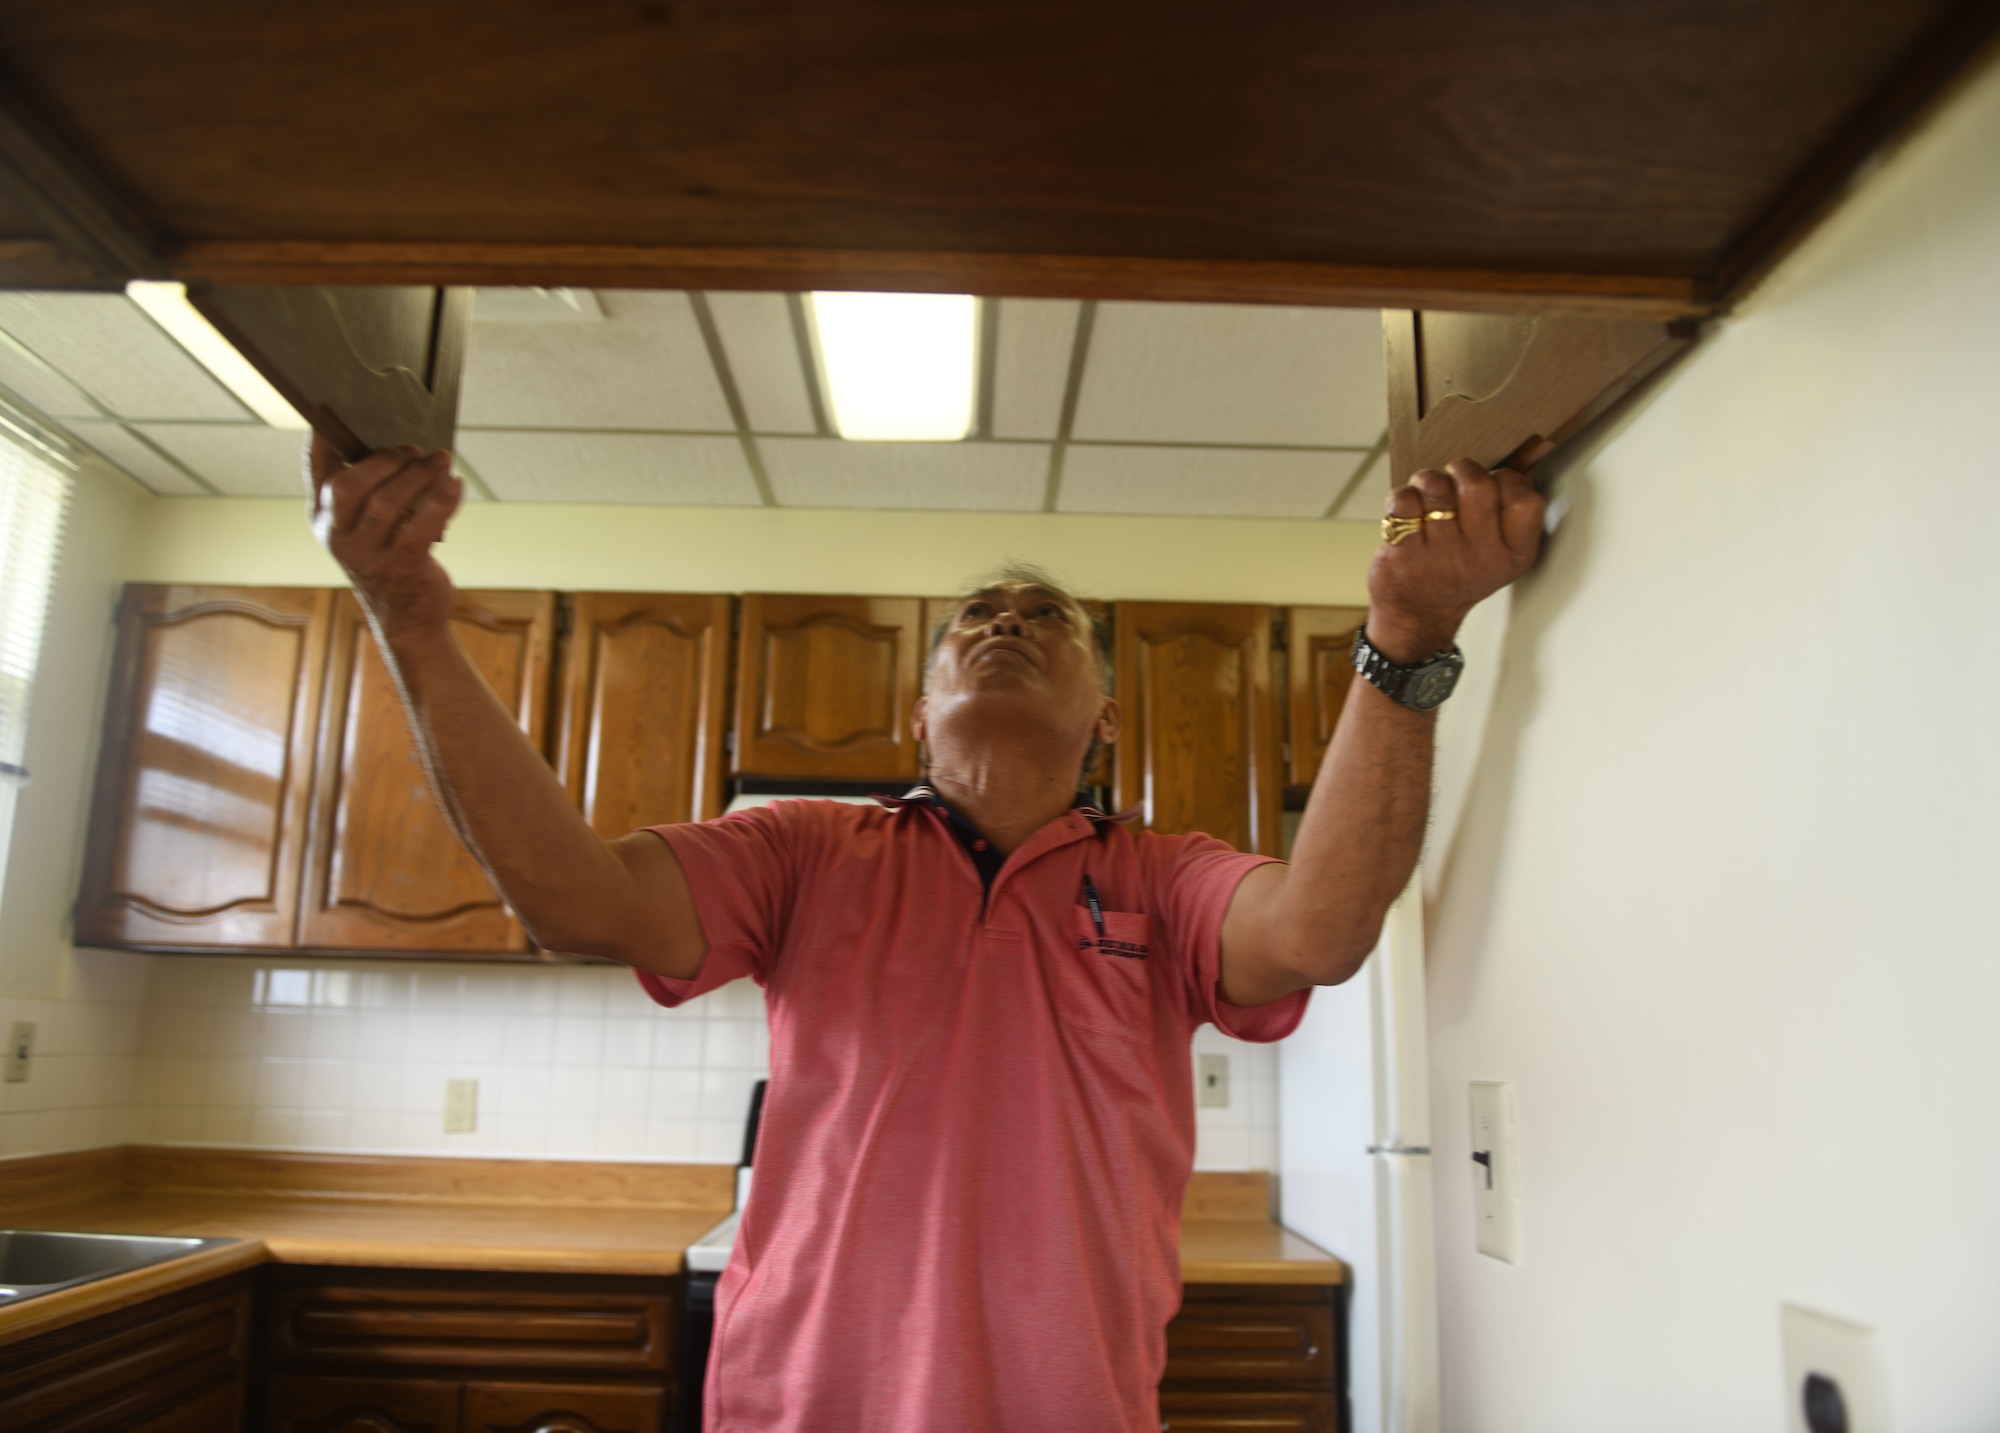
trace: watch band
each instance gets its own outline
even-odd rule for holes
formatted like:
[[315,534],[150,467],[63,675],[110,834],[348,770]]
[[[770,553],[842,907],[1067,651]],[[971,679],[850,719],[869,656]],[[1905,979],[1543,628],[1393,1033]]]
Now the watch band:
[[1354,668],[1360,676],[1399,704],[1409,709],[1422,712],[1434,710],[1451,694],[1464,667],[1464,658],[1458,646],[1434,655],[1422,663],[1406,666],[1393,662],[1369,641],[1365,624],[1356,631],[1351,655]]

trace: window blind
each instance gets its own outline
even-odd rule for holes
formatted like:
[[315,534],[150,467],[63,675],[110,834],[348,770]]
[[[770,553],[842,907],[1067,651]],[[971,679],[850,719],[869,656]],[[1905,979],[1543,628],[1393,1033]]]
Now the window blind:
[[24,762],[27,721],[48,606],[71,489],[71,472],[67,457],[0,412],[0,774],[17,779],[25,775]]

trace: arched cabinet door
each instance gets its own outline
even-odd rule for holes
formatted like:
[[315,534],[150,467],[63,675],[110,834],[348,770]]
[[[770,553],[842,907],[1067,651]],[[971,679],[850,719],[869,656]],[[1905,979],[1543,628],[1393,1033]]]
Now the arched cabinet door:
[[923,599],[753,594],[743,597],[733,771],[742,776],[891,781],[915,779],[919,766],[917,746],[910,728],[911,710],[919,694],[924,647]]
[[299,872],[332,594],[324,590],[134,584],[124,594],[96,786],[89,845],[76,919],[79,943],[174,948],[283,948],[292,945],[299,900]]
[[[334,604],[310,823],[300,945],[325,950],[408,950],[442,954],[508,954],[526,950],[526,935],[477,863],[460,844],[432,795],[397,693],[353,595],[341,592]],[[545,592],[460,592],[452,626],[473,662],[534,745],[543,750],[551,670],[555,596]]]
[[1282,775],[1279,758],[1278,715],[1272,685],[1272,609],[1262,605],[1120,602],[1115,607],[1118,695],[1123,707],[1124,731],[1113,752],[1119,807],[1140,806],[1147,826],[1159,832],[1205,831],[1244,851],[1278,854],[1281,842]]
[[1295,607],[1286,610],[1287,645],[1286,660],[1289,717],[1286,750],[1286,785],[1309,789],[1317,776],[1355,675],[1351,655],[1355,636],[1367,619],[1366,607]]
[[726,735],[732,603],[728,596],[581,592],[569,599],[571,620],[561,653],[558,770],[587,821],[598,834],[611,840],[643,826],[701,820],[720,815],[726,802],[724,744]]

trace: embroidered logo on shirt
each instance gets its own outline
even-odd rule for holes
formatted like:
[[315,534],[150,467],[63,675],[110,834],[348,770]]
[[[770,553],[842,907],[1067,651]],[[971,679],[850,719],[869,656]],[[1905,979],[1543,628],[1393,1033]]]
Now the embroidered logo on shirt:
[[1150,951],[1150,945],[1107,938],[1080,937],[1078,943],[1079,950],[1086,951],[1095,949],[1101,953],[1132,959],[1145,959]]

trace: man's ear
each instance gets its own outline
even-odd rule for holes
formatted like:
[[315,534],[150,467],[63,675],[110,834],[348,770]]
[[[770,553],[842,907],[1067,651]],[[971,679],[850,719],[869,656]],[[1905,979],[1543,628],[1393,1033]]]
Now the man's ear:
[[1100,742],[1107,745],[1115,743],[1122,730],[1122,708],[1115,699],[1106,698],[1100,711],[1094,730],[1095,737]]
[[927,697],[919,697],[912,710],[911,723],[912,732],[915,739],[920,742],[927,740]]

